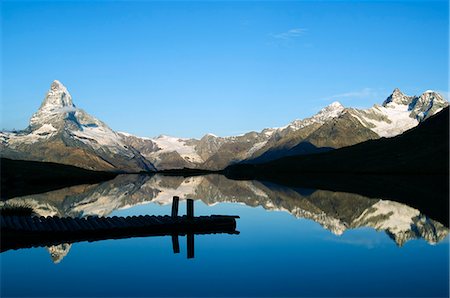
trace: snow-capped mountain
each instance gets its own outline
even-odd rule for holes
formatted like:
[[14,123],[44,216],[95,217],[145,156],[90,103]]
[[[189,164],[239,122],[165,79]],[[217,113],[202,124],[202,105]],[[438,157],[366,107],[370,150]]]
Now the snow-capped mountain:
[[283,127],[275,128],[266,128],[259,132],[249,132],[240,136],[220,137],[209,133],[200,139],[186,139],[161,135],[155,138],[139,137],[123,132],[117,133],[112,130],[104,123],[75,106],[67,89],[59,81],[54,81],[40,108],[32,117],[28,128],[19,132],[0,132],[1,156],[18,159],[59,162],[89,169],[114,171],[119,170],[134,172],[143,170],[183,168],[195,168],[219,170],[238,162],[263,162],[290,155],[307,154],[315,153],[352,145],[368,140],[398,135],[415,126],[448,105],[441,95],[429,90],[419,96],[407,96],[397,89],[380,105],[375,105],[368,109],[345,108],[338,102],[334,102],[309,118],[295,120]]
[[289,155],[306,154],[315,153],[356,144],[368,140],[383,137],[392,137],[416,126],[449,104],[439,93],[429,90],[419,96],[408,96],[402,93],[399,89],[395,89],[391,95],[380,105],[375,105],[368,109],[362,109],[346,108],[338,102],[334,102],[311,117],[294,121],[283,127],[277,128],[268,128],[258,132],[250,132],[240,136],[220,137],[209,134],[200,139],[186,139],[164,136],[160,136],[156,138],[142,138],[122,133],[126,142],[136,148],[159,169],[178,168],[188,167],[219,170],[233,163],[242,161],[251,162],[262,162]]
[[303,138],[310,132],[318,128],[326,122],[341,115],[345,108],[339,102],[335,102],[320,111],[312,117],[301,120],[295,120],[288,125],[280,128],[271,128],[265,129],[260,132],[250,132],[239,136],[219,137],[209,133],[200,139],[185,139],[166,136],[160,136],[156,138],[144,138],[135,136],[125,133],[120,133],[126,142],[136,148],[159,169],[190,167],[195,168],[213,169],[217,170],[225,167],[231,163],[245,160],[264,153],[268,148],[272,148],[281,140],[291,139],[292,134],[298,131]]
[[2,156],[28,160],[48,161],[73,165],[84,168],[97,170],[120,171],[129,171],[154,170],[153,165],[149,162],[136,150],[124,142],[121,136],[116,133],[105,124],[74,105],[71,96],[66,87],[58,81],[54,81],[38,111],[31,117],[29,127],[22,131],[11,133],[0,132]]
[[385,100],[381,106],[375,105],[371,108],[366,110],[350,109],[349,110],[353,117],[357,118],[363,125],[371,130],[381,137],[392,137],[402,133],[407,130],[416,126],[421,122],[438,112],[449,104],[441,95],[436,92],[429,90],[419,96],[408,96],[402,93],[399,89],[395,89],[391,95]]

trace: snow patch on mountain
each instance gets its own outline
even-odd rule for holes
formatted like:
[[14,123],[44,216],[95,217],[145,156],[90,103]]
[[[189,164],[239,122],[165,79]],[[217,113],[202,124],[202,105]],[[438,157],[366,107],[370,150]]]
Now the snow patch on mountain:
[[186,159],[192,162],[199,163],[204,161],[198,154],[195,149],[195,146],[186,144],[189,139],[178,138],[162,135],[157,138],[153,140],[157,145],[160,149],[159,154],[163,153],[168,152],[176,151],[181,156]]
[[407,105],[403,105],[394,103],[390,103],[385,107],[377,105],[365,111],[351,110],[353,111],[352,115],[359,120],[361,124],[369,128],[381,137],[392,137],[402,133],[407,130],[412,128],[418,125],[419,121],[414,118],[410,117],[410,113]]
[[316,114],[308,118],[295,120],[287,125],[279,128],[275,128],[274,130],[279,132],[288,129],[295,131],[315,123],[319,123],[322,124],[329,120],[333,119],[341,115],[345,111],[345,107],[341,104],[336,101],[322,109]]
[[266,145],[268,140],[264,140],[266,141],[259,142],[254,144],[252,148],[250,148],[247,152],[247,158],[252,156],[254,153],[262,148]]
[[381,137],[392,137],[400,134],[416,126],[422,121],[426,120],[430,116],[435,114],[443,108],[448,106],[448,102],[440,95],[432,90],[428,90],[418,97],[405,95],[398,88],[384,101],[382,106],[376,105],[368,109],[348,109],[352,116],[356,118],[361,124],[375,132]]
[[132,137],[144,140],[152,140],[152,138],[148,137],[144,137],[133,135],[133,134],[121,131],[120,132],[116,132],[120,135],[122,135],[128,137]]

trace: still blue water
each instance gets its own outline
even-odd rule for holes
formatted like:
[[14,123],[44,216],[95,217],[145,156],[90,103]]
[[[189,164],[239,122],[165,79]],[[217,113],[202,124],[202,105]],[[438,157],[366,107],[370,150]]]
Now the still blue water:
[[[74,243],[66,255],[56,265],[51,259],[47,248],[37,248],[8,251],[1,254],[1,296],[233,296],[449,296],[449,246],[448,235],[434,243],[421,239],[409,239],[400,246],[383,230],[370,227],[349,228],[342,232],[334,232],[311,219],[295,216],[282,208],[265,209],[261,206],[247,206],[241,202],[235,203],[220,202],[209,206],[198,199],[195,203],[195,215],[223,214],[240,216],[237,222],[238,235],[219,234],[195,236],[195,259],[186,259],[186,237],[180,237],[180,254],[173,254],[171,237],[154,237]],[[151,201],[114,210],[108,216],[122,216],[144,214],[170,214],[170,206]],[[181,200],[180,213],[185,213],[184,204]]]

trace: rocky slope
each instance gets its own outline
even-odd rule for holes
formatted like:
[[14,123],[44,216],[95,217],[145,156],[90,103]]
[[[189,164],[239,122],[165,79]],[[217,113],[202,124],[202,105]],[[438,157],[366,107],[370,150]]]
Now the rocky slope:
[[0,142],[1,156],[17,159],[53,162],[77,166],[85,169],[111,171],[128,171],[132,172],[154,170],[153,165],[147,160],[133,147],[123,141],[121,136],[116,133],[105,124],[74,105],[71,96],[66,88],[58,81],[54,81],[43,102],[39,109],[31,118],[29,126],[25,130],[18,132],[0,132]]

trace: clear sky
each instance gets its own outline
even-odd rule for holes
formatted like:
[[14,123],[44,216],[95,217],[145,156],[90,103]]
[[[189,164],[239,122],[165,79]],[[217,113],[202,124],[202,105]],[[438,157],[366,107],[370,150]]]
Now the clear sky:
[[57,78],[68,87],[76,105],[110,125],[113,129],[143,136],[171,135],[183,137],[199,137],[208,132],[223,136],[285,125],[292,120],[312,115],[322,107],[337,100],[346,106],[365,107],[382,102],[396,86],[410,96],[431,89],[448,92],[449,45],[448,34],[449,13],[448,0],[438,1],[339,1],[215,2],[88,1],[68,2],[2,1],[2,58],[1,129],[25,128],[31,115],[40,105],[52,81]]

